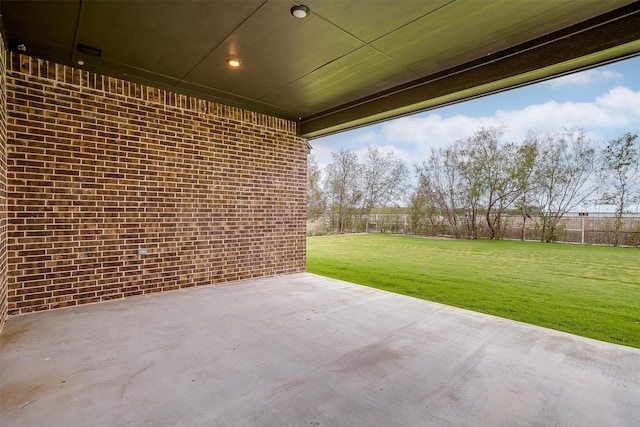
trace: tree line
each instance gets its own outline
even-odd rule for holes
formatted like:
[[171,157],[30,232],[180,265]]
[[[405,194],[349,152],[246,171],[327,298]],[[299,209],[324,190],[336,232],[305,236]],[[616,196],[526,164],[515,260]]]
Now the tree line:
[[345,149],[332,153],[332,161],[323,171],[311,155],[308,164],[307,206],[309,219],[327,218],[333,232],[368,231],[369,216],[392,206],[401,206],[410,219],[410,229],[415,234],[446,234],[458,238],[478,239],[483,229],[483,235],[492,239],[502,239],[504,235],[504,219],[506,214],[519,216],[523,241],[527,224],[533,221],[540,230],[540,241],[558,241],[559,223],[566,214],[586,204],[607,204],[614,210],[613,245],[624,244],[621,240],[624,224],[623,217],[640,202],[640,151],[637,134],[627,133],[610,141],[598,151],[582,129],[573,129],[554,134],[529,134],[522,142],[507,140],[505,128],[489,127],[476,130],[469,136],[443,148],[434,149],[426,161],[413,165],[413,181],[410,167],[393,153],[383,153],[377,146],[369,146],[362,160],[352,151]]

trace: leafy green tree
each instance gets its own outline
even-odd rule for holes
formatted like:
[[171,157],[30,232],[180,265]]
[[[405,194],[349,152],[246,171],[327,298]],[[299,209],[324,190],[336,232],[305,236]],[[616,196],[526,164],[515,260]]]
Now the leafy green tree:
[[423,166],[416,166],[415,171],[417,179],[417,184],[409,196],[409,202],[407,210],[409,215],[411,231],[415,234],[433,234],[439,222],[438,215],[438,209],[436,203],[436,199],[428,173]]
[[514,174],[517,190],[517,196],[515,200],[515,207],[520,213],[522,220],[522,225],[520,239],[524,242],[525,236],[527,219],[530,219],[533,212],[538,210],[533,206],[533,200],[535,188],[534,176],[536,164],[538,158],[539,144],[535,136],[529,136],[517,150]]
[[322,172],[315,158],[316,157],[309,154],[307,164],[307,219],[316,219],[320,217],[325,213],[326,207],[326,200],[324,192],[322,189]]
[[471,212],[472,237],[477,238],[477,216],[479,212],[483,212],[489,231],[489,238],[499,240],[502,236],[502,218],[504,211],[512,205],[518,196],[519,190],[517,175],[518,171],[518,151],[515,144],[504,141],[504,128],[489,127],[477,130],[469,137],[459,142],[461,155],[460,170],[466,184],[465,188],[468,212]]
[[345,232],[351,224],[351,219],[362,199],[361,185],[360,181],[361,177],[361,165],[358,161],[356,154],[346,149],[342,149],[337,153],[332,153],[333,160],[326,168],[325,173],[326,177],[324,186],[332,216],[336,221],[335,226],[338,232]]
[[602,152],[603,172],[608,186],[602,197],[603,203],[615,205],[614,234],[613,246],[617,246],[621,243],[620,239],[623,227],[623,215],[630,212],[628,207],[640,201],[640,148],[637,143],[638,135],[627,133],[622,136],[609,142]]
[[407,189],[408,169],[405,163],[400,159],[396,158],[393,152],[389,152],[385,154],[376,146],[368,146],[364,162],[361,166],[362,202],[362,214],[367,215],[366,225],[365,227],[368,232],[369,219],[368,218],[373,208],[384,208],[393,202],[401,200],[405,195]]

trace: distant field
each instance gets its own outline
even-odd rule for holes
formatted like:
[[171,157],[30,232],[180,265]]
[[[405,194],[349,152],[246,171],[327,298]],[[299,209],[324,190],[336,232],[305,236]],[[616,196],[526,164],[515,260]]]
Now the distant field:
[[368,286],[568,332],[601,340],[640,348],[640,249],[506,241],[433,240],[413,237],[381,234],[312,237],[307,238],[307,271]]

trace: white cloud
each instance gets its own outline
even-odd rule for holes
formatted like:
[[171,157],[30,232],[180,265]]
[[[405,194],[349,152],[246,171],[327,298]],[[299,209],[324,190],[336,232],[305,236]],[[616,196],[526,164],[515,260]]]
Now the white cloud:
[[337,152],[340,148],[335,148],[325,143],[320,142],[323,141],[320,139],[316,141],[310,141],[312,148],[311,153],[314,157],[320,168],[324,169],[332,160],[331,152]]
[[594,134],[607,134],[618,129],[627,128],[626,131],[634,131],[633,127],[637,127],[640,120],[640,91],[636,92],[628,88],[616,87],[589,103],[583,103],[569,102],[559,103],[552,101],[542,104],[535,104],[520,110],[504,111],[497,111],[496,116],[500,121],[507,124],[509,129],[519,138],[529,130],[535,130],[543,132],[557,132],[565,128],[578,127]]
[[[404,117],[384,124],[382,130],[385,139],[392,144],[403,143],[409,143],[416,144],[416,148],[424,155],[418,156],[422,160],[426,159],[432,147],[439,148],[447,146],[457,140],[467,137],[472,131],[481,127],[500,126],[498,119],[490,117],[482,117],[476,118],[460,115],[449,118],[444,118],[437,114],[431,114],[424,116]],[[413,161],[417,160],[415,155]]]
[[529,132],[544,133],[554,133],[573,128],[582,128],[590,139],[595,143],[608,141],[627,132],[640,132],[640,92],[626,87],[616,87],[594,98],[591,102],[560,102],[551,101],[539,104],[534,104],[521,109],[506,110],[497,110],[491,115],[472,117],[460,114],[450,117],[444,117],[438,114],[423,114],[397,119],[369,127],[310,141],[314,149],[312,151],[320,166],[324,167],[332,161],[331,153],[336,152],[343,147],[357,153],[362,158],[368,145],[376,145],[385,152],[392,151],[409,165],[421,163],[429,158],[432,149],[446,147],[458,140],[468,137],[476,130],[482,127],[504,127],[506,132],[505,137],[517,142],[524,140]]
[[609,111],[621,120],[624,125],[638,125],[638,119],[640,119],[640,91],[636,92],[626,87],[615,87],[605,94],[597,98],[595,102],[600,107]]
[[358,143],[373,144],[377,141],[378,137],[378,136],[373,130],[369,130],[357,134],[354,138],[354,141]]
[[545,83],[555,88],[568,85],[585,85],[592,84],[597,81],[605,81],[618,80],[622,78],[622,74],[614,71],[606,70],[591,69],[560,77],[547,82]]
[[504,126],[507,132],[507,137],[517,141],[524,139],[528,132],[554,133],[569,128],[582,128],[594,138],[609,135],[613,132],[637,132],[640,121],[640,93],[624,87],[616,87],[588,103],[565,102],[561,103],[551,101],[541,104],[535,104],[519,110],[497,110],[493,116],[481,117],[471,117],[460,115],[444,118],[437,114],[407,117],[385,123],[382,127],[381,133],[390,144],[412,144],[415,148],[412,152],[414,160],[425,160],[432,149],[447,146],[459,139],[463,139],[481,127]]

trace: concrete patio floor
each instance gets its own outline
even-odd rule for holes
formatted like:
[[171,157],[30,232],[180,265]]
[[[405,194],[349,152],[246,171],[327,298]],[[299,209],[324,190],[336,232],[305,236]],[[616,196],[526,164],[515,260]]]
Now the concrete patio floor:
[[1,352],[0,394],[1,426],[508,426],[636,426],[640,424],[640,350],[619,346],[304,273],[152,295],[9,318],[0,338]]

